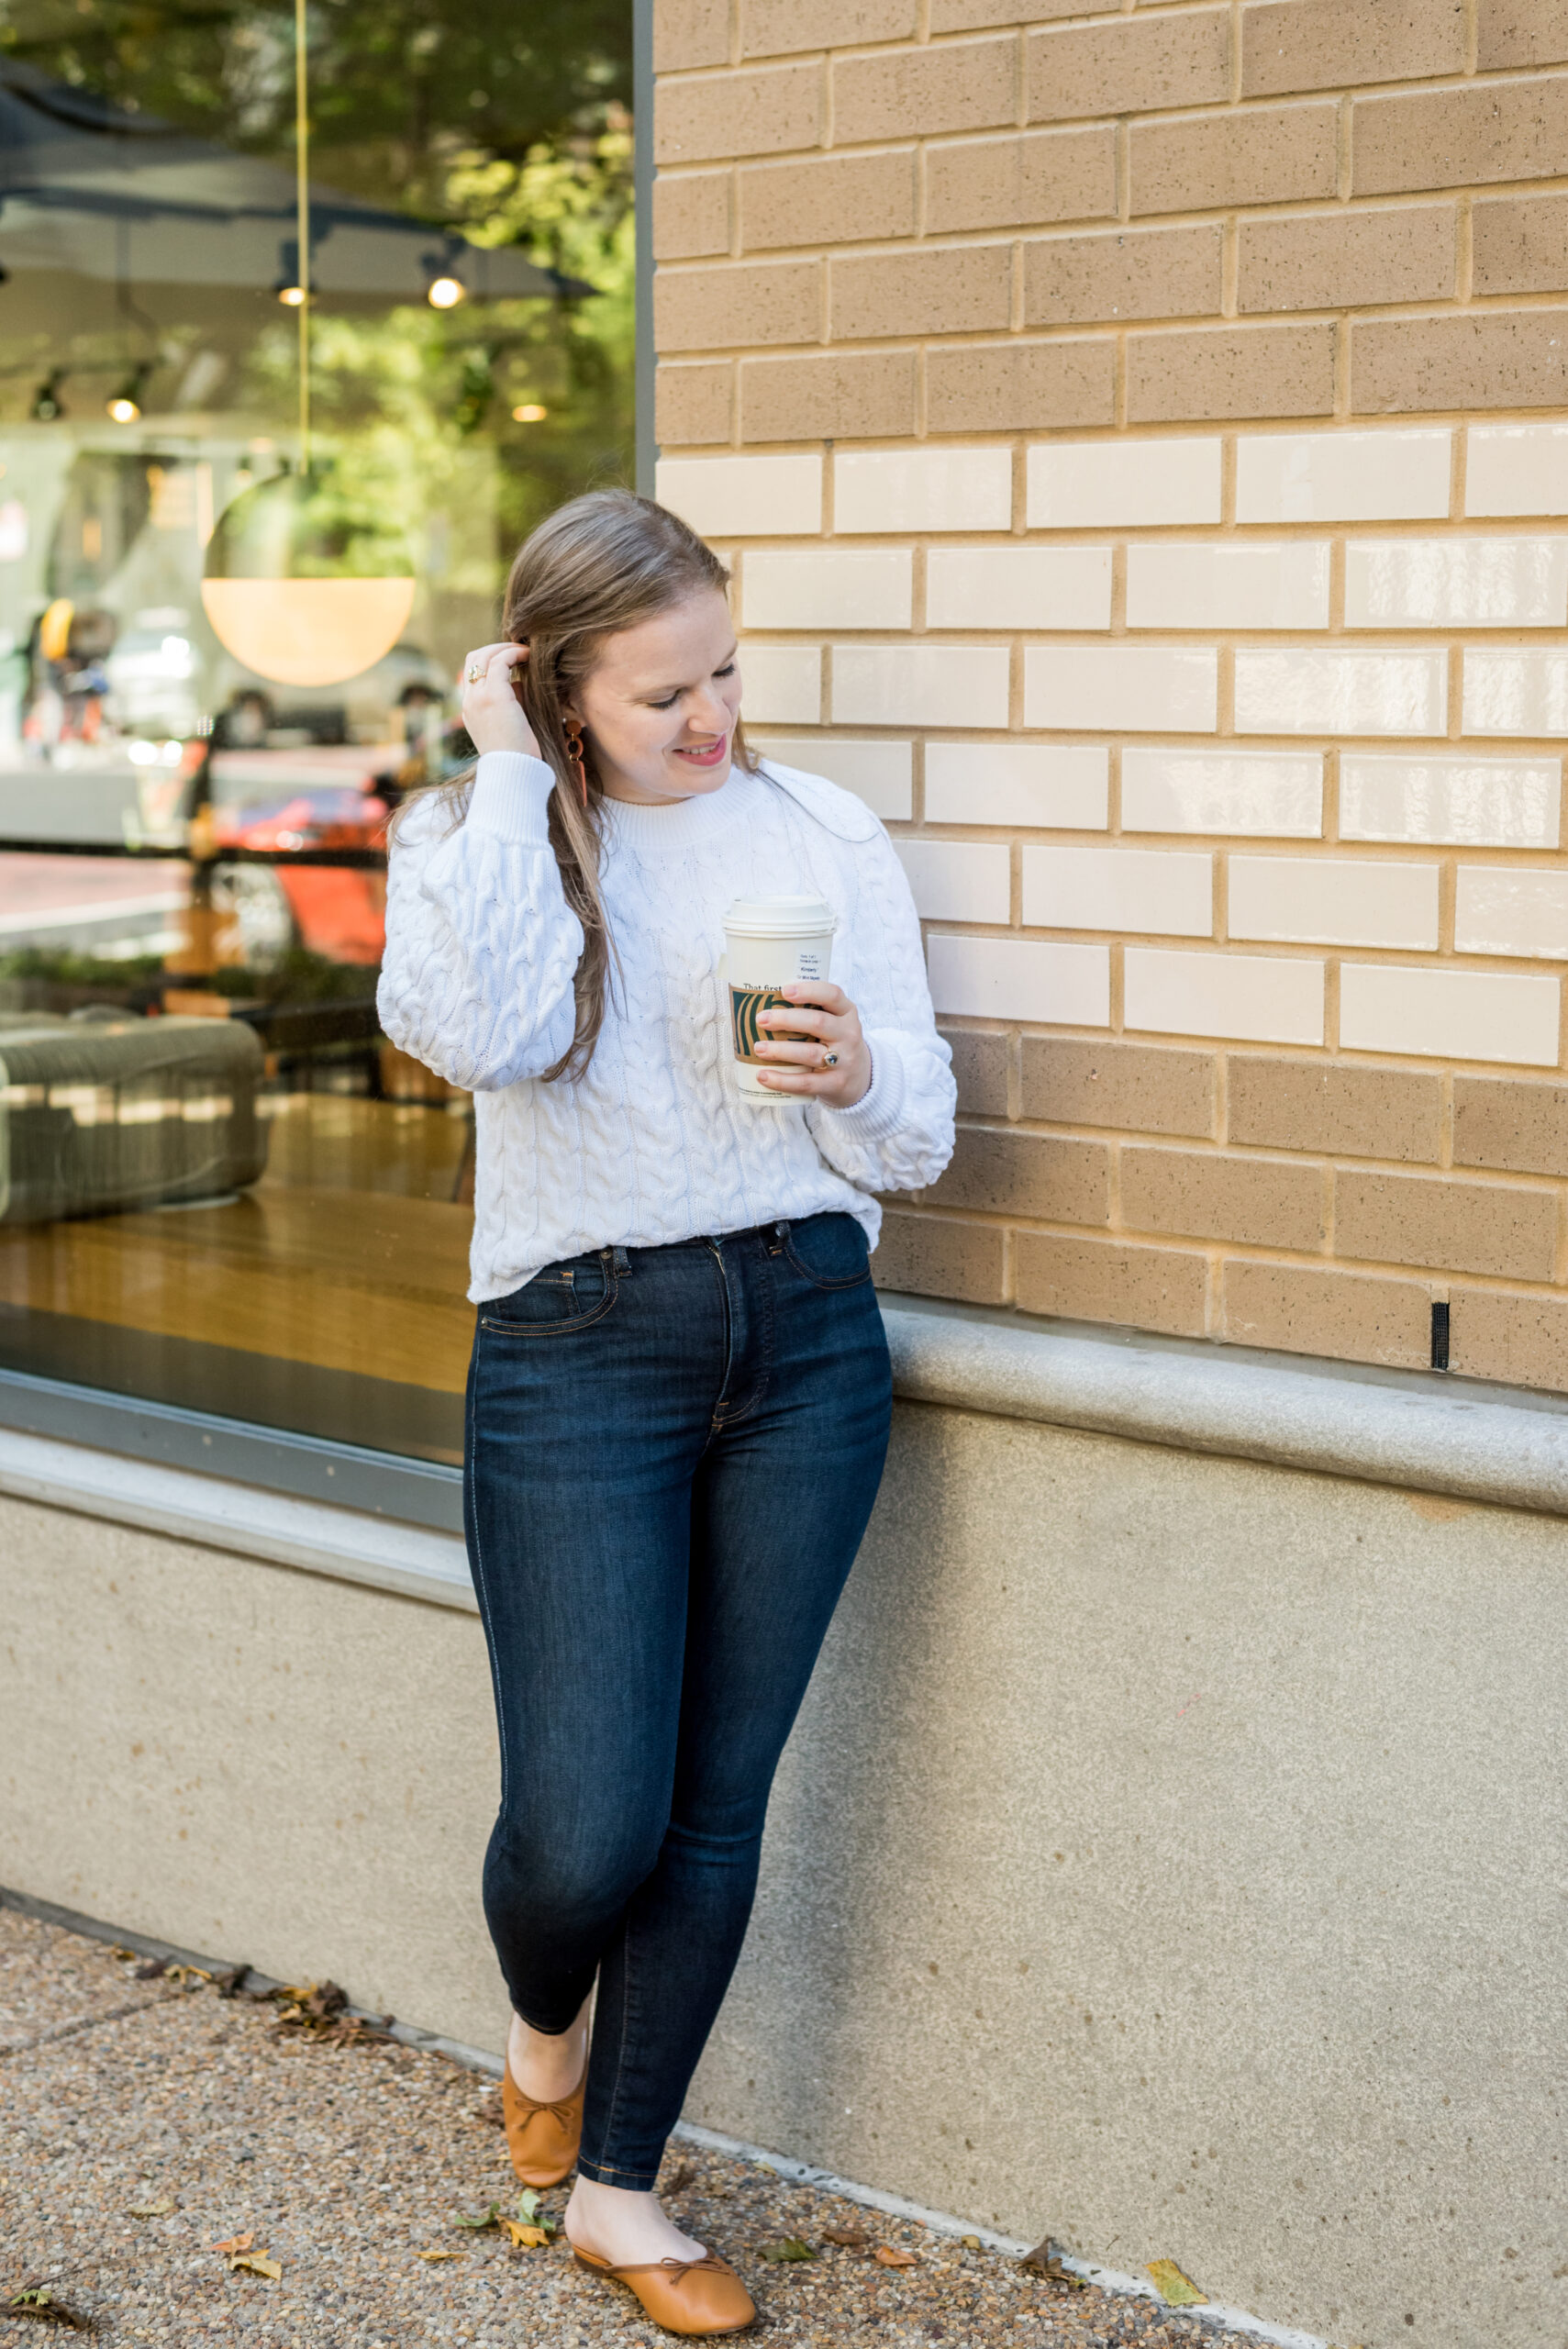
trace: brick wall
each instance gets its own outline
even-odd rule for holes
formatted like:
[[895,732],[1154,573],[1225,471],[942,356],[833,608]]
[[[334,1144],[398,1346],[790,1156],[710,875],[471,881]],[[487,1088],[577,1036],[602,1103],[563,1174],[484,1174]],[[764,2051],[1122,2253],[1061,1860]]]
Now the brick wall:
[[890,824],[926,921],[933,991],[962,1077],[959,1151],[940,1185],[888,1214],[884,1286],[1069,1317],[1407,1366],[1429,1364],[1433,1302],[1450,1300],[1455,1371],[1568,1390],[1568,1108],[1560,978],[1568,952],[1568,870],[1560,851],[1568,657],[1568,0],[1198,0],[1092,10],[1053,0],[659,0],[655,292],[662,494],[735,559],[750,720],[784,755],[857,788]]

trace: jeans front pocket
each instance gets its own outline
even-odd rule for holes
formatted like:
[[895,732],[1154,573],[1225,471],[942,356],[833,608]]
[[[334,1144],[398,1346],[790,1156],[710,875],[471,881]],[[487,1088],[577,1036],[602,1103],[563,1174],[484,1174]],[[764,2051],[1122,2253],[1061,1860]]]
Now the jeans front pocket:
[[480,1313],[480,1329],[487,1334],[506,1338],[555,1337],[584,1330],[602,1321],[616,1303],[619,1282],[607,1251],[545,1267],[511,1295],[490,1302]]
[[864,1231],[855,1218],[842,1211],[826,1211],[787,1225],[784,1251],[794,1270],[816,1287],[837,1290],[859,1286],[871,1280],[869,1249]]

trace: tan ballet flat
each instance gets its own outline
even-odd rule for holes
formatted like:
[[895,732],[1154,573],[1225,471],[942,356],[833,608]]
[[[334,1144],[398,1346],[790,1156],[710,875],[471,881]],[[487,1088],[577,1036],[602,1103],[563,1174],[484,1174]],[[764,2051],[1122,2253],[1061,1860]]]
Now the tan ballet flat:
[[565,2179],[577,2160],[583,2130],[587,2063],[576,2089],[570,2097],[553,2103],[541,2103],[526,2096],[514,2079],[507,2058],[503,2078],[503,2108],[507,2145],[516,2175],[525,2185],[538,2189],[551,2187]]
[[741,2280],[724,2260],[710,2252],[695,2263],[668,2258],[661,2262],[620,2266],[573,2246],[575,2262],[591,2271],[608,2277],[629,2288],[653,2322],[671,2333],[689,2337],[708,2337],[740,2332],[756,2321],[757,2310]]

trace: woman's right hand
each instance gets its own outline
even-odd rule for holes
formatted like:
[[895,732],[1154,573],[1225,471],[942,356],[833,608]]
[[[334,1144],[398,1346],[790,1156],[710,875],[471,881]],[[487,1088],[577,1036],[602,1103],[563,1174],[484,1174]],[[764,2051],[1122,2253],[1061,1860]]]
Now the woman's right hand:
[[517,665],[528,658],[528,647],[512,642],[500,642],[481,647],[466,655],[462,671],[462,720],[478,753],[510,751],[536,758],[540,755],[538,741],[523,711],[515,688],[514,674]]

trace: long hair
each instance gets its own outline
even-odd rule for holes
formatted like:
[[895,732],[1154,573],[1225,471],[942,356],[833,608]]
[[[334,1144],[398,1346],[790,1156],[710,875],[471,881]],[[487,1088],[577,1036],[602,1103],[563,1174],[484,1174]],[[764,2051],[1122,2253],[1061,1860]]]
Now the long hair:
[[[730,573],[717,556],[677,515],[625,489],[608,489],[583,495],[559,508],[531,532],[514,561],[506,588],[501,626],[503,639],[529,646],[529,659],[517,669],[521,707],[557,785],[549,800],[549,834],[567,901],[582,925],[584,942],[574,977],[575,1021],[572,1045],[544,1074],[546,1080],[581,1077],[592,1060],[605,1018],[614,948],[599,884],[604,794],[590,735],[582,737],[588,806],[583,806],[564,725],[571,697],[596,665],[604,641],[703,590],[726,590]],[[433,794],[449,804],[454,826],[465,817],[474,773],[472,767],[450,780],[411,795],[400,815],[417,799]],[[760,763],[747,745],[738,718],[733,736],[734,758],[750,772]]]

